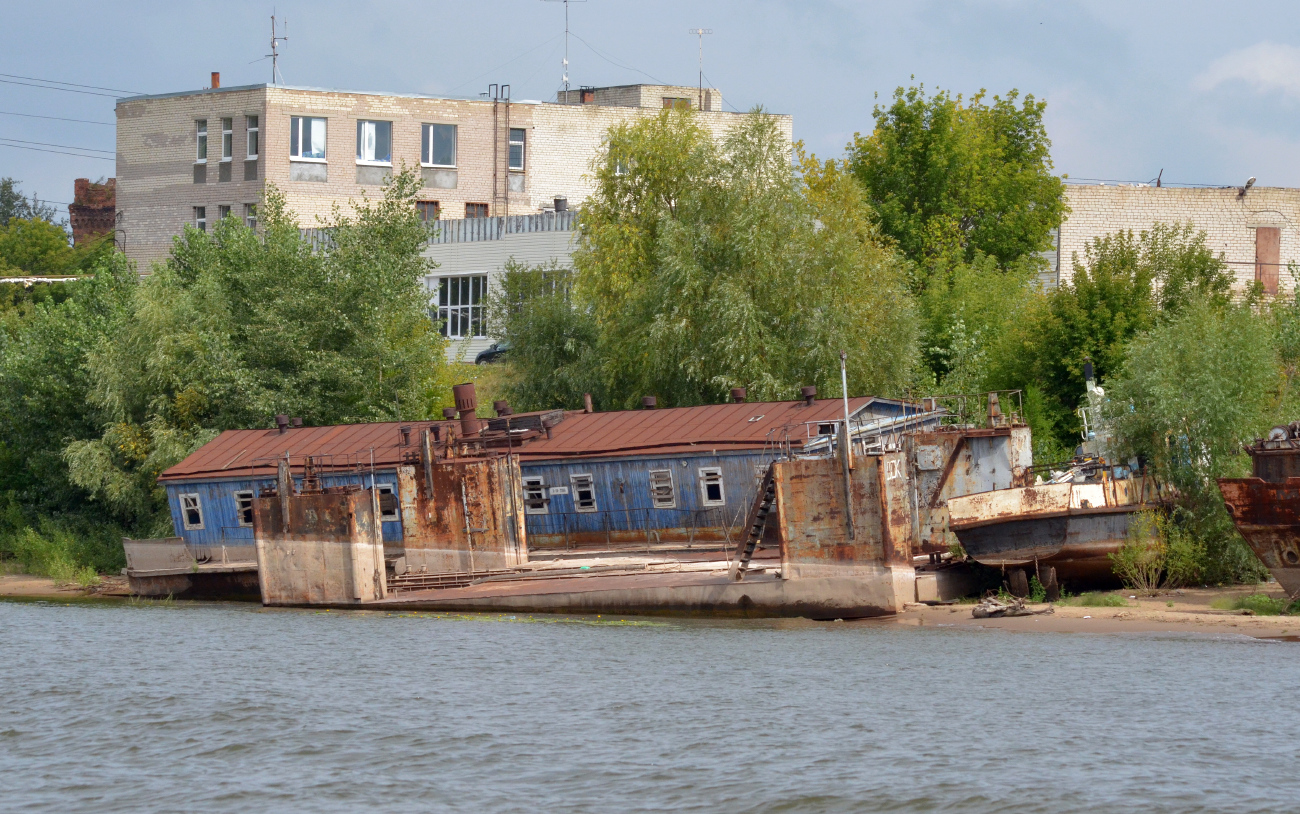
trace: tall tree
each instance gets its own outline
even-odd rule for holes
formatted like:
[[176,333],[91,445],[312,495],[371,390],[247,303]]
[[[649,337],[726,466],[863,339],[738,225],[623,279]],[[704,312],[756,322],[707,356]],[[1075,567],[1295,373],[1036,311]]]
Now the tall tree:
[[58,216],[57,210],[51,205],[38,199],[35,194],[29,197],[20,192],[18,180],[9,177],[0,178],[0,227],[7,225],[11,219],[42,220],[55,223]]
[[1062,181],[1051,172],[1050,143],[1042,118],[1047,103],[1027,94],[1022,100],[1016,89],[986,105],[984,90],[967,101],[940,89],[928,97],[924,86],[896,89],[891,103],[874,107],[875,129],[867,137],[857,133],[848,147],[848,163],[879,214],[882,231],[894,238],[907,257],[918,263],[939,258],[972,262],[978,253],[995,258],[1002,266],[1050,246],[1050,230],[1059,225],[1065,212]]

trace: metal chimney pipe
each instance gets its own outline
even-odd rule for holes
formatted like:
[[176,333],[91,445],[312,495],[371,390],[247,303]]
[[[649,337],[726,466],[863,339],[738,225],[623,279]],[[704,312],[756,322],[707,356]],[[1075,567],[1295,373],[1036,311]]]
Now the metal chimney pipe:
[[590,393],[583,393],[584,408],[584,412],[589,414],[594,412],[592,397]]
[[283,434],[287,432],[289,427],[289,417],[284,414],[277,414],[274,418],[279,434]]
[[303,419],[299,417],[294,417],[290,419],[290,423],[292,428],[303,428]]
[[801,388],[801,395],[807,406],[812,406],[816,398],[817,392],[817,387],[809,385]]
[[220,72],[214,71],[211,74],[211,89],[220,89]]
[[746,400],[747,392],[745,387],[737,387],[730,390],[730,395],[733,403],[744,403]]
[[442,409],[442,415],[444,420],[454,420],[456,417],[456,408],[452,407],[448,407]]
[[498,417],[503,417],[512,415],[513,411],[507,400],[497,400],[493,402],[494,411]]
[[657,405],[657,399],[653,396],[646,396],[642,398],[642,409],[655,409]]
[[475,415],[477,407],[477,401],[475,385],[471,382],[453,386],[453,396],[459,416],[463,436],[477,435],[480,431],[479,422]]

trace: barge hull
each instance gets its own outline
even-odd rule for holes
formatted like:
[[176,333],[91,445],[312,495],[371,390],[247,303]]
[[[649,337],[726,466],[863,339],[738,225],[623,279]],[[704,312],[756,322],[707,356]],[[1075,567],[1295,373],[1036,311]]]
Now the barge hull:
[[1053,566],[1061,581],[1099,585],[1116,583],[1110,558],[1126,541],[1132,510],[1016,520],[957,530],[956,534],[967,554],[983,565],[1002,568],[1010,567]]
[[1259,560],[1267,567],[1279,585],[1293,598],[1300,598],[1300,477],[1291,477],[1282,482],[1270,482],[1257,477],[1233,479],[1219,479],[1218,484],[1228,510],[1236,527]]

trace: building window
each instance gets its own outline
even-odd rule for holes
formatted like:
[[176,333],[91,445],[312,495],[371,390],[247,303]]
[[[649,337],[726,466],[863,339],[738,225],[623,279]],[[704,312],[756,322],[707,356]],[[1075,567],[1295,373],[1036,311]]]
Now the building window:
[[485,218],[489,216],[489,206],[485,203],[467,203],[465,206],[465,218]]
[[450,338],[486,337],[484,321],[484,303],[486,299],[487,275],[470,275],[455,277],[444,277],[439,280],[437,309],[441,335]]
[[597,504],[595,499],[592,475],[588,474],[574,474],[570,476],[573,493],[573,501],[576,512],[597,512]]
[[257,204],[253,203],[249,203],[244,205],[244,215],[245,225],[250,229],[257,229]]
[[222,136],[222,161],[228,161],[232,160],[233,152],[233,118],[221,118]]
[[291,117],[290,148],[290,157],[297,160],[326,161],[326,118]]
[[207,120],[196,120],[196,127],[197,148],[196,163],[205,163],[207,158]]
[[445,124],[424,124],[422,128],[421,162],[426,166],[456,167],[457,126]]
[[652,501],[655,508],[668,509],[674,508],[676,504],[671,469],[660,469],[649,471],[649,482]]
[[357,121],[357,151],[356,155],[358,163],[391,165],[391,122],[383,121]]
[[218,205],[218,221],[222,220],[229,216],[232,208],[228,205]]
[[206,207],[199,206],[194,208],[194,226],[201,231],[206,232],[207,223],[206,214]]
[[525,514],[543,515],[548,513],[548,505],[547,490],[542,477],[527,477],[523,478]]
[[246,117],[247,145],[247,157],[249,160],[258,158],[260,148],[259,139],[260,132],[259,123],[259,117],[251,115]]
[[725,505],[724,489],[721,469],[716,467],[699,468],[702,502],[704,506],[718,506]]
[[417,212],[423,222],[435,221],[439,219],[440,208],[438,201],[417,201],[416,206]]
[[395,521],[400,519],[399,509],[394,484],[376,484],[376,490],[379,502],[381,521]]
[[662,97],[662,106],[666,109],[691,109],[691,99],[686,97]]
[[180,497],[183,525],[186,530],[202,530],[204,527],[202,509],[199,495],[195,493],[180,494]]
[[525,138],[526,130],[521,128],[511,128],[509,131],[509,170],[523,171],[525,167]]
[[240,527],[252,527],[253,523],[254,503],[254,492],[249,490],[234,492],[236,507],[237,520]]

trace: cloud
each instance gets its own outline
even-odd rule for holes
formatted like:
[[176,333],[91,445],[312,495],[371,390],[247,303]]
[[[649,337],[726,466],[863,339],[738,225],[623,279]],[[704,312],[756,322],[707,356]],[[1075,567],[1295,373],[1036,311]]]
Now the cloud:
[[1300,48],[1269,42],[1262,42],[1229,53],[1213,61],[1192,83],[1197,90],[1208,91],[1228,83],[1241,82],[1260,93],[1279,91],[1285,95],[1300,99]]

